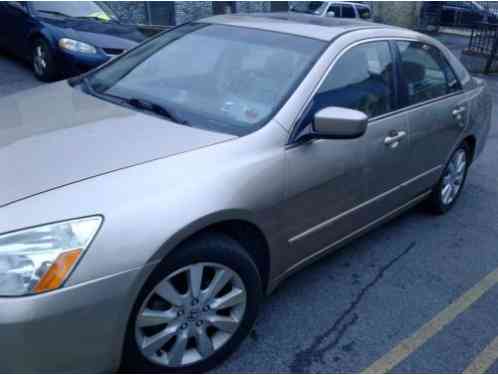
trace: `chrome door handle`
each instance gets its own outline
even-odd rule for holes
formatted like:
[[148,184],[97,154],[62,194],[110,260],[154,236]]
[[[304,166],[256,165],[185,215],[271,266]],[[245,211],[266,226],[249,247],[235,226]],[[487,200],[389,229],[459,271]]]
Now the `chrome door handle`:
[[452,115],[456,117],[460,116],[460,118],[462,114],[466,112],[467,108],[465,106],[461,106],[457,108],[456,108],[452,111]]
[[397,147],[400,141],[406,136],[406,132],[404,131],[399,131],[385,138],[384,143],[387,146],[389,146],[393,148]]
[[468,109],[464,106],[459,106],[459,107],[454,109],[452,112],[452,114],[456,121],[458,125],[459,126],[463,128],[465,125],[464,117],[463,116],[467,110]]

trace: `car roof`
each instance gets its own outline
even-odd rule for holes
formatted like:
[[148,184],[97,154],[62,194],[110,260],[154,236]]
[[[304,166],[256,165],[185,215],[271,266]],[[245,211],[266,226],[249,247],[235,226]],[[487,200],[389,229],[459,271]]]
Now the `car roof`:
[[351,5],[359,7],[363,7],[370,8],[367,4],[358,3],[345,1],[330,1],[327,3],[332,4],[342,4]]
[[373,29],[399,29],[395,27],[356,19],[333,18],[321,17],[313,15],[289,12],[276,12],[274,13],[262,13],[227,15],[222,15],[214,16],[200,20],[202,22],[252,28],[269,31],[279,32],[302,36],[326,41],[330,41],[345,33],[358,30]]

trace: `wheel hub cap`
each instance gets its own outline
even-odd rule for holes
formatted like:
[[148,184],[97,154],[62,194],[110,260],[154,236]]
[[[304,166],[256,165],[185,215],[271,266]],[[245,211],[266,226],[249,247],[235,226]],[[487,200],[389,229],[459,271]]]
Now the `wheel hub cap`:
[[442,186],[441,193],[442,202],[446,205],[451,204],[456,198],[461,188],[465,175],[467,163],[465,151],[460,149],[453,156],[448,165],[443,178],[443,182]]
[[167,367],[180,367],[193,364],[205,359],[217,351],[233,336],[244,316],[246,305],[246,289],[240,277],[232,270],[220,264],[210,263],[196,263],[183,268],[173,273],[155,287],[145,300],[136,318],[135,327],[135,337],[139,349],[146,358],[152,362]]
[[42,46],[36,46],[33,60],[34,64],[34,68],[37,74],[42,75],[47,65],[45,56],[45,52]]

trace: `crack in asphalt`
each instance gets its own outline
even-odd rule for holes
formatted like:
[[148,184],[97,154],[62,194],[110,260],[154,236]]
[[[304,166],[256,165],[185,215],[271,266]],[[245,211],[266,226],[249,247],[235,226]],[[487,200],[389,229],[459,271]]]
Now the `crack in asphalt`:
[[[415,247],[416,243],[414,240],[407,248],[385,265],[380,268],[375,276],[368,284],[363,287],[351,303],[335,321],[329,329],[314,338],[313,342],[306,348],[296,353],[290,366],[290,372],[295,373],[307,373],[314,362],[318,361],[325,365],[325,354],[331,350],[335,349],[349,328],[355,324],[359,318],[357,314],[353,313],[367,292],[379,282],[383,277],[386,271],[390,269],[393,265],[410,252]],[[328,345],[322,346],[324,342],[334,334],[336,333],[334,339]],[[343,324],[343,323],[352,313],[352,317]]]

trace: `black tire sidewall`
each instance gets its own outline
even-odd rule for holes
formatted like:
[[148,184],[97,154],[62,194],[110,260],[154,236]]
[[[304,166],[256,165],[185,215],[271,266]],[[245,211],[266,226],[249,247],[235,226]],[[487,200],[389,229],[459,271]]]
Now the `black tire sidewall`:
[[[45,39],[41,38],[37,38],[33,43],[32,48],[32,65],[33,63],[32,69],[34,74],[36,78],[44,82],[51,82],[55,80],[56,76],[56,69],[55,62],[52,50],[49,45],[49,44]],[[39,75],[36,71],[34,67],[34,61],[35,50],[37,46],[41,46],[45,50],[47,58],[46,59],[47,66],[45,70],[43,75]]]
[[[433,191],[431,198],[431,207],[433,212],[437,214],[443,214],[447,212],[455,205],[459,198],[464,188],[468,172],[470,161],[470,149],[466,143],[461,143],[455,150],[446,164],[443,172],[438,183]],[[441,193],[443,186],[443,180],[447,170],[449,164],[454,156],[459,150],[464,150],[466,155],[467,162],[464,175],[460,189],[455,197],[451,203],[447,204],[443,203]]]
[[[262,282],[257,268],[253,261],[239,243],[224,235],[211,235],[202,237],[184,244],[174,251],[172,255],[166,257],[152,273],[143,287],[135,303],[129,320],[122,359],[121,370],[130,373],[195,373],[204,372],[214,368],[223,362],[230,354],[234,352],[251,331],[257,316],[260,303],[262,299]],[[144,300],[155,286],[170,274],[181,268],[199,262],[209,262],[218,263],[228,267],[233,270],[240,276],[246,287],[247,298],[246,309],[241,324],[230,340],[220,349],[205,360],[192,365],[178,368],[160,366],[149,361],[142,355],[136,343],[135,336],[135,326],[136,316]]]

